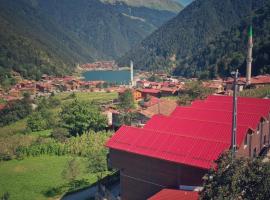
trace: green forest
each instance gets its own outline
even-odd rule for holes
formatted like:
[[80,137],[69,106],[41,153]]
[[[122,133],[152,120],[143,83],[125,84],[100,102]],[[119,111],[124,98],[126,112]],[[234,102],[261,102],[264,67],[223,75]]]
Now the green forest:
[[12,79],[12,73],[16,72],[25,78],[38,80],[44,74],[62,76],[60,75],[70,74],[78,64],[91,62],[102,59],[115,59],[122,55],[148,35],[164,22],[176,15],[175,11],[164,11],[143,7],[133,7],[123,4],[121,8],[110,4],[104,4],[98,0],[81,0],[79,4],[78,1],[72,0],[57,1],[51,0],[46,1],[38,0],[28,1],[30,0],[0,0],[0,75],[0,83],[3,87],[14,83],[15,79]]
[[[231,71],[235,70],[236,68],[240,70],[241,75],[245,75],[246,65],[246,60],[248,37],[247,30],[250,24],[249,17],[246,18],[248,19],[241,21],[240,26],[233,27],[230,31],[226,31],[219,35],[204,48],[196,54],[179,62],[177,67],[174,72],[174,74],[190,77],[195,76],[203,78],[214,78],[218,76],[224,77],[229,76]],[[253,50],[253,63],[252,74],[255,75],[270,73],[270,1],[269,1],[263,8],[256,10],[252,16],[253,34],[254,45]]]
[[[244,55],[247,42],[247,37],[245,30],[248,26],[247,22],[250,18],[251,14],[253,18],[255,43],[254,53],[255,57],[255,66],[260,65],[260,69],[255,69],[254,74],[267,72],[266,67],[263,63],[268,63],[262,60],[262,56],[267,59],[267,41],[269,41],[269,15],[268,17],[269,8],[265,4],[270,2],[268,0],[252,1],[243,0],[229,1],[223,1],[213,0],[205,1],[197,0],[181,12],[174,18],[165,24],[159,29],[145,39],[132,50],[117,60],[122,65],[126,65],[129,60],[134,60],[135,68],[139,69],[155,71],[166,71],[178,75],[189,77],[197,77],[212,78],[218,76],[224,76],[228,75],[230,63],[223,65],[219,61],[224,57],[231,58],[233,67],[243,65]],[[217,64],[219,64],[219,70],[215,70]],[[230,62],[227,58],[226,62]]]

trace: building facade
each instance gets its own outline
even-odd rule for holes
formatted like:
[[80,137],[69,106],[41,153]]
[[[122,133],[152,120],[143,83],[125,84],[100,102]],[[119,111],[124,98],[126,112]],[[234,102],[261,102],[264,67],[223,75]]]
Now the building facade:
[[[211,167],[215,167],[214,161],[224,152],[229,150],[231,145],[232,111],[232,97],[220,96],[210,96],[206,100],[193,102],[191,106],[185,107],[177,107],[173,113],[169,116],[158,115],[151,118],[143,128],[137,128],[124,126],[119,129],[106,145],[110,150],[110,162],[112,167],[120,170],[121,188],[121,199],[126,200],[137,200],[146,199],[165,188],[187,190],[198,190],[202,185],[203,177]],[[252,157],[258,156],[265,148],[269,146],[270,136],[269,118],[270,108],[270,100],[246,98],[239,98],[238,102],[237,133],[237,156]]]

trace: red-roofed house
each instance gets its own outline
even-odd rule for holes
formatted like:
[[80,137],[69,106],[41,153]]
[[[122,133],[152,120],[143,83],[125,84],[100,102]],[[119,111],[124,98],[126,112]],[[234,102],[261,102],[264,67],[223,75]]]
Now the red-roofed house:
[[[196,101],[188,108],[178,107],[169,117],[158,115],[149,120],[144,128],[137,128],[124,126],[119,129],[107,143],[106,145],[110,150],[110,162],[113,167],[120,170],[121,199],[126,200],[130,200],[145,199],[149,198],[164,188],[176,189],[198,189],[202,184],[202,178],[210,168],[215,166],[214,161],[225,151],[229,150],[231,145],[232,97],[210,97],[204,101]],[[246,98],[239,98],[238,105],[237,146],[237,156],[253,157],[258,155],[264,147],[269,146],[269,124],[270,100],[266,100]]]
[[[267,85],[270,85],[270,75],[261,75],[259,76],[251,77],[250,84],[250,86],[258,88],[259,87]],[[246,78],[244,77],[240,77],[238,80],[239,89],[241,92],[246,84]],[[225,82],[227,91],[233,88],[233,79],[231,78],[226,81]]]
[[149,95],[150,96],[156,97],[160,97],[161,93],[160,95],[160,90],[156,89],[148,89],[144,88],[146,89],[140,89],[137,91],[141,92],[142,97],[145,98]]
[[164,189],[162,190],[153,196],[148,199],[149,200],[197,200],[199,199],[199,195],[198,192],[193,192],[178,190],[166,189]]

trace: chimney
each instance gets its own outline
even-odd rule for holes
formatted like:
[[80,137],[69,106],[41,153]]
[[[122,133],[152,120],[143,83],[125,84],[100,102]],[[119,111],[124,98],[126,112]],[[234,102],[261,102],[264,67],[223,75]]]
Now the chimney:
[[250,85],[251,81],[252,61],[253,60],[252,57],[253,40],[253,33],[252,26],[249,27],[248,36],[248,46],[247,59],[246,63],[247,61],[246,72],[246,85]]

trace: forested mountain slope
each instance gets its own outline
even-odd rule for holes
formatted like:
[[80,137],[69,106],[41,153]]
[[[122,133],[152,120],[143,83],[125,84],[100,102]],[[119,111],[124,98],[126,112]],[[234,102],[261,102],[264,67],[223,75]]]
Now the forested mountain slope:
[[174,0],[100,0],[103,2],[114,4],[121,3],[119,4],[123,3],[129,6],[134,7],[143,7],[158,10],[164,10],[172,12],[179,12],[183,7],[180,2],[176,3],[178,2]]
[[[176,11],[160,10],[143,7],[132,7],[125,4],[120,8],[113,4],[105,4],[98,0],[37,0],[0,0],[0,85],[4,82],[8,84],[11,71],[19,72],[24,78],[39,79],[42,73],[58,75],[70,73],[74,68],[76,64],[81,63],[89,62],[100,59],[114,59],[122,55],[161,25],[162,23],[176,15]],[[168,3],[173,1],[165,0]],[[127,12],[132,10],[132,14]]]
[[[250,14],[251,6],[251,0],[196,0],[179,13],[175,18],[166,23],[156,31],[140,43],[137,47],[133,49],[117,61],[122,65],[128,64],[129,60],[134,60],[135,66],[140,69],[153,70],[172,70],[181,60],[189,58],[201,50],[206,45],[218,35],[224,31],[228,30],[239,23]],[[253,8],[260,8],[265,0],[259,0],[257,1],[253,1]]]
[[[250,24],[249,17],[239,23],[241,24],[234,27],[230,30],[224,32],[218,36],[199,52],[191,57],[180,62],[175,70],[175,74],[187,76],[196,76],[204,78],[213,78],[219,76],[229,76],[231,71],[235,70],[237,67],[240,71],[241,75],[245,75],[246,67],[247,41],[248,39],[247,30]],[[253,49],[253,57],[252,74],[255,75],[267,73],[270,73],[270,1],[268,0],[266,5],[252,13],[253,35],[254,46]]]

